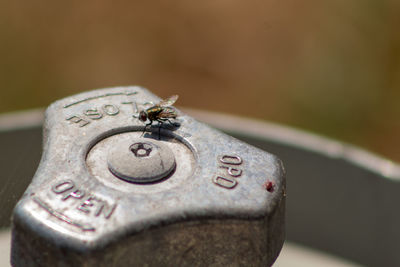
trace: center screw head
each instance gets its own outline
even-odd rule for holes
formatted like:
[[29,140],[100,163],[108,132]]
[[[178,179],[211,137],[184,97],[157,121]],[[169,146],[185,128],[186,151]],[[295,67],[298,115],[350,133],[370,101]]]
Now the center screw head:
[[130,149],[134,154],[137,157],[148,157],[150,154],[152,150],[152,146],[150,144],[141,142],[140,142],[133,144],[130,148]]
[[107,157],[108,169],[117,177],[128,182],[145,184],[160,181],[169,175],[175,168],[176,164],[174,154],[168,146],[159,141],[153,140],[133,139],[135,140],[122,140],[118,142],[111,148]]

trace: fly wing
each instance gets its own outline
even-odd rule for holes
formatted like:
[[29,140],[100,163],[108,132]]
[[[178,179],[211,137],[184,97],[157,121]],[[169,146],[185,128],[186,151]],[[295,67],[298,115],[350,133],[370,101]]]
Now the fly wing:
[[159,112],[158,116],[160,119],[166,118],[165,119],[171,118],[175,118],[177,117],[177,113],[175,109],[171,107],[164,107],[160,113]]
[[168,98],[161,101],[159,101],[161,102],[157,105],[163,107],[171,106],[175,103],[178,98],[178,95],[173,95]]

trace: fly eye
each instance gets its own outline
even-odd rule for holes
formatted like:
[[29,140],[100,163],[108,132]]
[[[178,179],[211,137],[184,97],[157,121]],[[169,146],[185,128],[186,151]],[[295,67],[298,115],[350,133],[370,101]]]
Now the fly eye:
[[146,121],[147,119],[147,114],[143,111],[141,111],[139,115],[139,119],[142,121]]

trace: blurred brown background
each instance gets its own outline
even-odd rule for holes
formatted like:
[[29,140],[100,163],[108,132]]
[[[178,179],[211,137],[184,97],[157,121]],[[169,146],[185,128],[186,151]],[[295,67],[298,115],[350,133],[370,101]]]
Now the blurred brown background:
[[56,99],[90,89],[120,85],[143,85],[162,97],[179,94],[178,105],[252,117],[295,126],[358,145],[400,162],[400,2],[396,0],[342,0],[320,1],[315,0],[295,1],[260,0],[242,1],[176,1],[24,1],[0,1],[0,112],[46,106]]

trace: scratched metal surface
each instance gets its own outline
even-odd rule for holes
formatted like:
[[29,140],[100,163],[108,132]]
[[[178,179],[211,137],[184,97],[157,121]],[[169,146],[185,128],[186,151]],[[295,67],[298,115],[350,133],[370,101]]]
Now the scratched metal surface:
[[[284,161],[287,172],[288,197],[286,226],[288,239],[303,244],[346,258],[367,266],[394,266],[400,263],[397,246],[400,241],[399,225],[400,219],[397,210],[400,194],[399,180],[400,176],[399,165],[395,163],[359,149],[317,136],[277,125],[209,112],[190,110],[184,111],[201,120],[223,129],[243,140],[275,153]],[[0,202],[1,207],[0,222],[3,227],[9,226],[12,207],[30,182],[39,161],[41,148],[41,136],[42,110],[18,114],[11,114],[0,117],[0,139],[2,150],[1,157],[2,174]]]

